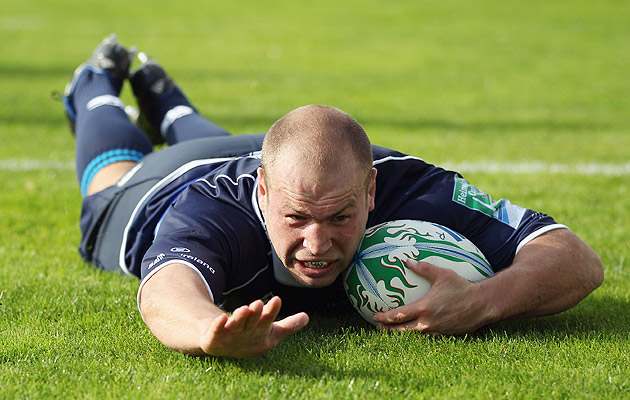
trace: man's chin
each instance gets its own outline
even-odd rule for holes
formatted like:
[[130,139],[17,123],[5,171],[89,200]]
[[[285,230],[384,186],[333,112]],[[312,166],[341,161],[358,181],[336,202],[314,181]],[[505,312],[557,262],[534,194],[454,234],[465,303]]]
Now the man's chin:
[[301,279],[296,278],[300,283],[307,287],[312,288],[321,288],[329,286],[334,282],[334,278],[333,280],[320,280],[322,279],[315,280],[311,279],[307,280]]

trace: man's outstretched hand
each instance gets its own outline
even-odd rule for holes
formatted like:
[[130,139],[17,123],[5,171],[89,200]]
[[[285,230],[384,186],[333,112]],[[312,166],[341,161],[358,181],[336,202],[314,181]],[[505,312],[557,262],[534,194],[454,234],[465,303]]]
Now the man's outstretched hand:
[[241,358],[255,356],[267,352],[276,346],[279,341],[305,327],[310,320],[306,313],[295,314],[278,321],[274,321],[281,309],[281,301],[279,297],[274,297],[265,304],[259,299],[246,306],[241,306],[234,311],[231,316],[224,314],[214,319],[201,339],[200,348],[207,354],[217,356],[225,356]]
[[297,313],[279,321],[275,321],[281,307],[280,297],[275,297],[265,304],[260,300],[236,309],[232,315],[228,315],[214,304],[204,282],[194,270],[182,264],[173,263],[161,269],[146,281],[140,289],[140,309],[145,322],[153,334],[165,345],[171,349],[193,355],[207,355],[237,357],[246,357],[258,355],[273,349],[279,341],[303,328],[310,321],[306,313]]

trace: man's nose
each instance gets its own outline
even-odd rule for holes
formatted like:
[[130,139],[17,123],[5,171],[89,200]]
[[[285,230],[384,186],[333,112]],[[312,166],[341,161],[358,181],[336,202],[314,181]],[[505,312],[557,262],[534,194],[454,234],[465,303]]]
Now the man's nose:
[[306,228],[304,235],[303,246],[314,256],[325,254],[332,246],[332,241],[329,232],[324,225],[317,223],[313,223]]

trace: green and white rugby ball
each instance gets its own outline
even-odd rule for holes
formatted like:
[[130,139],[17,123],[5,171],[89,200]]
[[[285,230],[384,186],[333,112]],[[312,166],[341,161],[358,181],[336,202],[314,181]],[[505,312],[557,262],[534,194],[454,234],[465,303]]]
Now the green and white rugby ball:
[[346,292],[352,304],[366,320],[374,324],[373,315],[379,312],[387,311],[406,304],[410,304],[418,300],[426,294],[431,286],[428,281],[408,268],[405,261],[409,259],[428,262],[437,266],[451,269],[472,282],[476,282],[494,275],[493,270],[483,254],[472,242],[460,234],[443,226],[430,222],[410,220],[398,220],[384,223],[367,229],[358,250],[354,261],[344,274],[343,281]]

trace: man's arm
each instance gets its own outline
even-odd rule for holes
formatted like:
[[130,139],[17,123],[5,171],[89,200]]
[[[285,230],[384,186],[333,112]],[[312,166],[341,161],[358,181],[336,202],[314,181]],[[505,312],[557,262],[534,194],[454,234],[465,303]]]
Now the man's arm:
[[573,307],[600,285],[604,278],[601,260],[594,251],[568,229],[557,229],[544,234],[524,246],[516,256],[512,265],[486,280],[476,283],[471,283],[450,270],[422,262],[408,261],[410,268],[430,281],[432,286],[429,292],[417,302],[386,312],[377,314],[374,319],[386,329],[407,329],[446,334],[461,334],[471,332],[486,324],[509,318],[538,316],[557,313]]
[[266,304],[259,300],[237,309],[229,316],[213,303],[202,280],[194,271],[182,264],[172,264],[163,268],[148,279],[144,284],[139,295],[140,309],[144,320],[151,331],[163,344],[172,349],[189,354],[240,357],[255,356],[271,350],[281,339],[303,328],[310,321],[305,313],[296,314],[279,321],[275,321],[281,307],[281,300],[276,296]]

